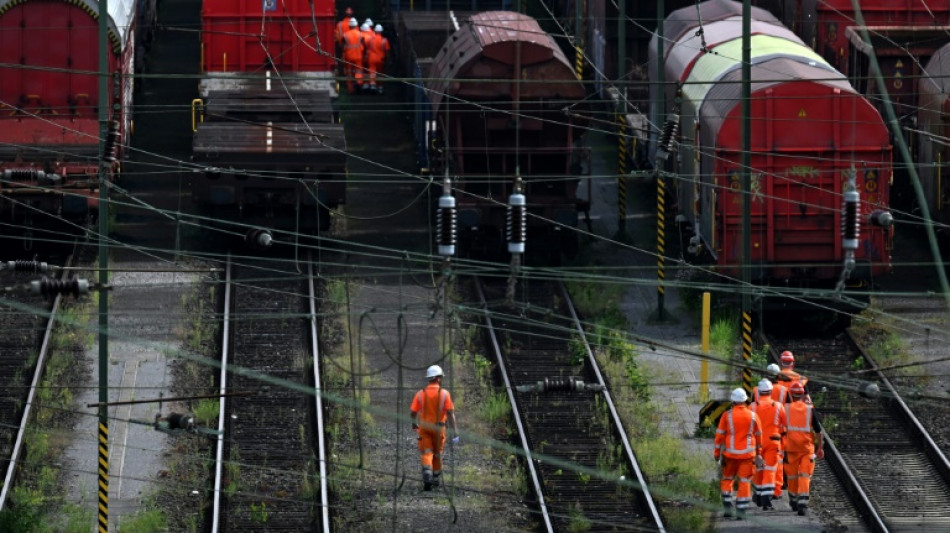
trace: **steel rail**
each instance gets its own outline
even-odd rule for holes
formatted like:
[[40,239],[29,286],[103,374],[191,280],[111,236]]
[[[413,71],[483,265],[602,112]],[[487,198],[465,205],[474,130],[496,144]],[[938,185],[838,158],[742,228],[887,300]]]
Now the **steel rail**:
[[662,519],[656,506],[625,431],[623,424],[601,373],[599,366],[587,340],[583,327],[574,307],[573,302],[563,283],[558,282],[558,285],[575,326],[576,330],[582,341],[588,356],[588,360],[599,384],[603,387],[602,394],[623,445],[624,450],[629,465],[635,473],[637,482],[639,484],[642,502],[649,510],[653,521],[661,532],[665,531]]
[[[891,394],[898,407],[897,412],[908,429],[914,433],[914,437],[923,447],[925,453],[933,463],[937,471],[950,483],[950,461],[935,442],[928,431],[924,427],[890,381],[882,371],[874,359],[864,349],[861,352],[885,387],[886,393]],[[848,339],[857,347],[861,347],[848,329]]]
[[[219,419],[215,458],[215,474],[213,496],[211,533],[218,533],[220,527],[223,456],[224,452],[226,420],[225,419],[227,398],[222,396],[219,403]],[[220,383],[219,391],[223,396],[227,391],[227,380],[230,328],[230,306],[232,286],[231,279],[231,259],[229,255],[225,271],[225,286],[222,319],[222,337]]]
[[[0,512],[4,509],[24,445],[25,434],[32,412],[38,386],[45,371],[50,342],[55,321],[55,316],[59,309],[62,299],[62,295],[57,293],[51,308],[30,386],[27,396],[21,421],[15,440],[13,448],[0,492]],[[70,267],[75,254],[70,254],[66,267]],[[61,274],[61,279],[65,277],[65,269]]]
[[488,304],[482,286],[481,281],[476,278],[474,284],[482,307],[485,311],[484,316],[490,339],[498,361],[498,367],[502,377],[509,402],[512,408],[513,416],[531,480],[537,499],[540,512],[547,532],[554,533],[553,523],[544,499],[544,495],[528,441],[526,431],[521,422],[522,419],[514,393],[514,389],[507,373],[506,367],[503,363],[503,356],[491,318],[488,312]]
[[308,295],[310,316],[309,321],[310,339],[313,356],[314,385],[315,389],[314,399],[315,405],[316,426],[315,430],[318,443],[318,455],[317,459],[319,464],[320,480],[321,515],[322,531],[326,533],[330,533],[329,505],[327,479],[327,457],[324,431],[322,378],[320,370],[320,362],[319,339],[317,331],[316,295],[314,281],[312,260],[308,260]]

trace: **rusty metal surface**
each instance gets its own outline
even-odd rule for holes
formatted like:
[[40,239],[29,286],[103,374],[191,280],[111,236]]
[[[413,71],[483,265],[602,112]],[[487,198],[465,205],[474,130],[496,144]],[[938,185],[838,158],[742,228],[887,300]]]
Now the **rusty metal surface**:
[[[577,80],[573,68],[552,38],[542,30],[535,20],[525,15],[511,12],[496,11],[482,13],[471,17],[445,44],[431,67],[429,89],[434,111],[439,109],[446,94],[465,100],[482,100],[496,98],[515,100],[516,89],[521,99],[555,98],[579,99],[584,97],[584,88]],[[520,65],[520,76],[514,72]],[[516,84],[507,80],[521,80]]]

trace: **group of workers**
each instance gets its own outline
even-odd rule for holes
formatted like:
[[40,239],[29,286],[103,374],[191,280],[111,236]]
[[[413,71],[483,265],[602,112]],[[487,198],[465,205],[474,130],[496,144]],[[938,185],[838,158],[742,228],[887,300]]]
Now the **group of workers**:
[[804,517],[808,511],[810,486],[816,459],[824,458],[823,443],[817,415],[805,390],[808,379],[794,371],[795,356],[791,351],[784,351],[781,356],[781,367],[771,363],[767,368],[770,379],[762,379],[755,390],[753,402],[747,405],[748,395],[743,388],[732,390],[730,400],[734,406],[720,418],[715,437],[714,459],[721,465],[720,487],[725,516],[735,516],[741,520],[753,502],[764,511],[773,510],[772,501],[782,498],[783,484],[787,483],[789,503],[792,510]]
[[338,73],[345,77],[348,94],[354,94],[357,88],[363,91],[382,94],[383,90],[381,81],[377,79],[377,74],[384,71],[387,57],[391,49],[389,41],[383,34],[384,28],[379,24],[374,25],[372,19],[368,18],[360,26],[351,8],[347,7],[341,20],[337,23],[334,36],[338,63]]

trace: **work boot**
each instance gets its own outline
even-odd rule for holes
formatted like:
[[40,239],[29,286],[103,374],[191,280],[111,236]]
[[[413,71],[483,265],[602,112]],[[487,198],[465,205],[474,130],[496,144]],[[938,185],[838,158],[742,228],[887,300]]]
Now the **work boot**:
[[736,511],[736,516],[737,520],[744,520],[746,515],[746,509],[744,508],[737,508]]
[[431,485],[434,487],[439,487],[440,485],[441,472],[439,473],[434,473],[432,477],[432,480]]
[[432,472],[429,469],[423,470],[423,489],[426,491],[430,491],[432,488],[432,483],[433,479]]
[[757,493],[753,493],[753,502],[756,506],[760,507],[764,506],[763,505],[761,501],[761,495]]
[[808,513],[808,508],[807,504],[798,504],[797,507],[797,512],[799,516],[806,516]]
[[735,512],[733,507],[731,503],[723,503],[724,511],[724,517],[728,518],[731,517],[735,516]]
[[763,495],[760,497],[761,505],[762,509],[767,511],[770,510],[774,510],[774,507],[772,506],[771,499],[772,499],[771,495]]

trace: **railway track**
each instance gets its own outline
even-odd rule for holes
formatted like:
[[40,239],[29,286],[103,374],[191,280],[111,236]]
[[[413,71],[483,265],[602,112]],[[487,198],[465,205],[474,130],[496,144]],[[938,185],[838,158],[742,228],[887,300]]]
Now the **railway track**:
[[[329,531],[321,397],[277,383],[268,386],[252,374],[259,374],[307,387],[320,384],[318,356],[314,281],[310,272],[298,273],[294,263],[245,261],[241,266],[229,264],[224,301],[221,388],[222,395],[232,391],[259,391],[251,395],[222,397],[214,493],[212,531],[242,532],[253,531]],[[234,367],[245,369],[237,374],[226,369]]]
[[[9,489],[14,481],[17,465],[23,453],[25,433],[30,417],[35,395],[45,368],[50,337],[62,296],[49,300],[39,295],[17,292],[3,297],[13,303],[0,307],[0,325],[4,333],[0,337],[0,390],[4,391],[0,396],[0,468],[4,475],[0,497],[0,509],[4,509],[9,500]],[[3,269],[0,273],[0,286],[21,285],[34,276]],[[25,308],[33,308],[49,312],[48,316],[29,312]]]
[[[863,373],[864,379],[880,383],[880,397],[866,399],[855,390],[816,383],[810,387],[813,400],[820,414],[827,441],[826,462],[857,506],[865,527],[872,531],[950,531],[950,464],[887,379],[883,375]],[[874,364],[847,333],[826,339],[770,338],[768,344],[793,351],[796,355],[796,371],[815,378],[839,376],[849,368],[874,368]],[[819,472],[813,481],[820,505],[833,516],[836,512],[836,490],[826,485],[828,477]]]
[[[487,334],[491,350],[497,358],[509,395],[542,521],[548,531],[568,531],[580,515],[590,525],[589,531],[664,530],[663,524],[626,437],[607,390],[576,390],[578,379],[599,389],[604,384],[566,291],[560,283],[534,282],[521,285],[513,305],[506,301],[504,284],[476,280],[476,287],[486,312]],[[619,476],[624,476],[643,490],[635,490],[631,484],[618,483]],[[611,471],[610,480],[591,473]],[[577,350],[578,342],[586,348],[586,355]],[[537,390],[547,380],[546,390]],[[580,466],[576,472],[571,465]]]

